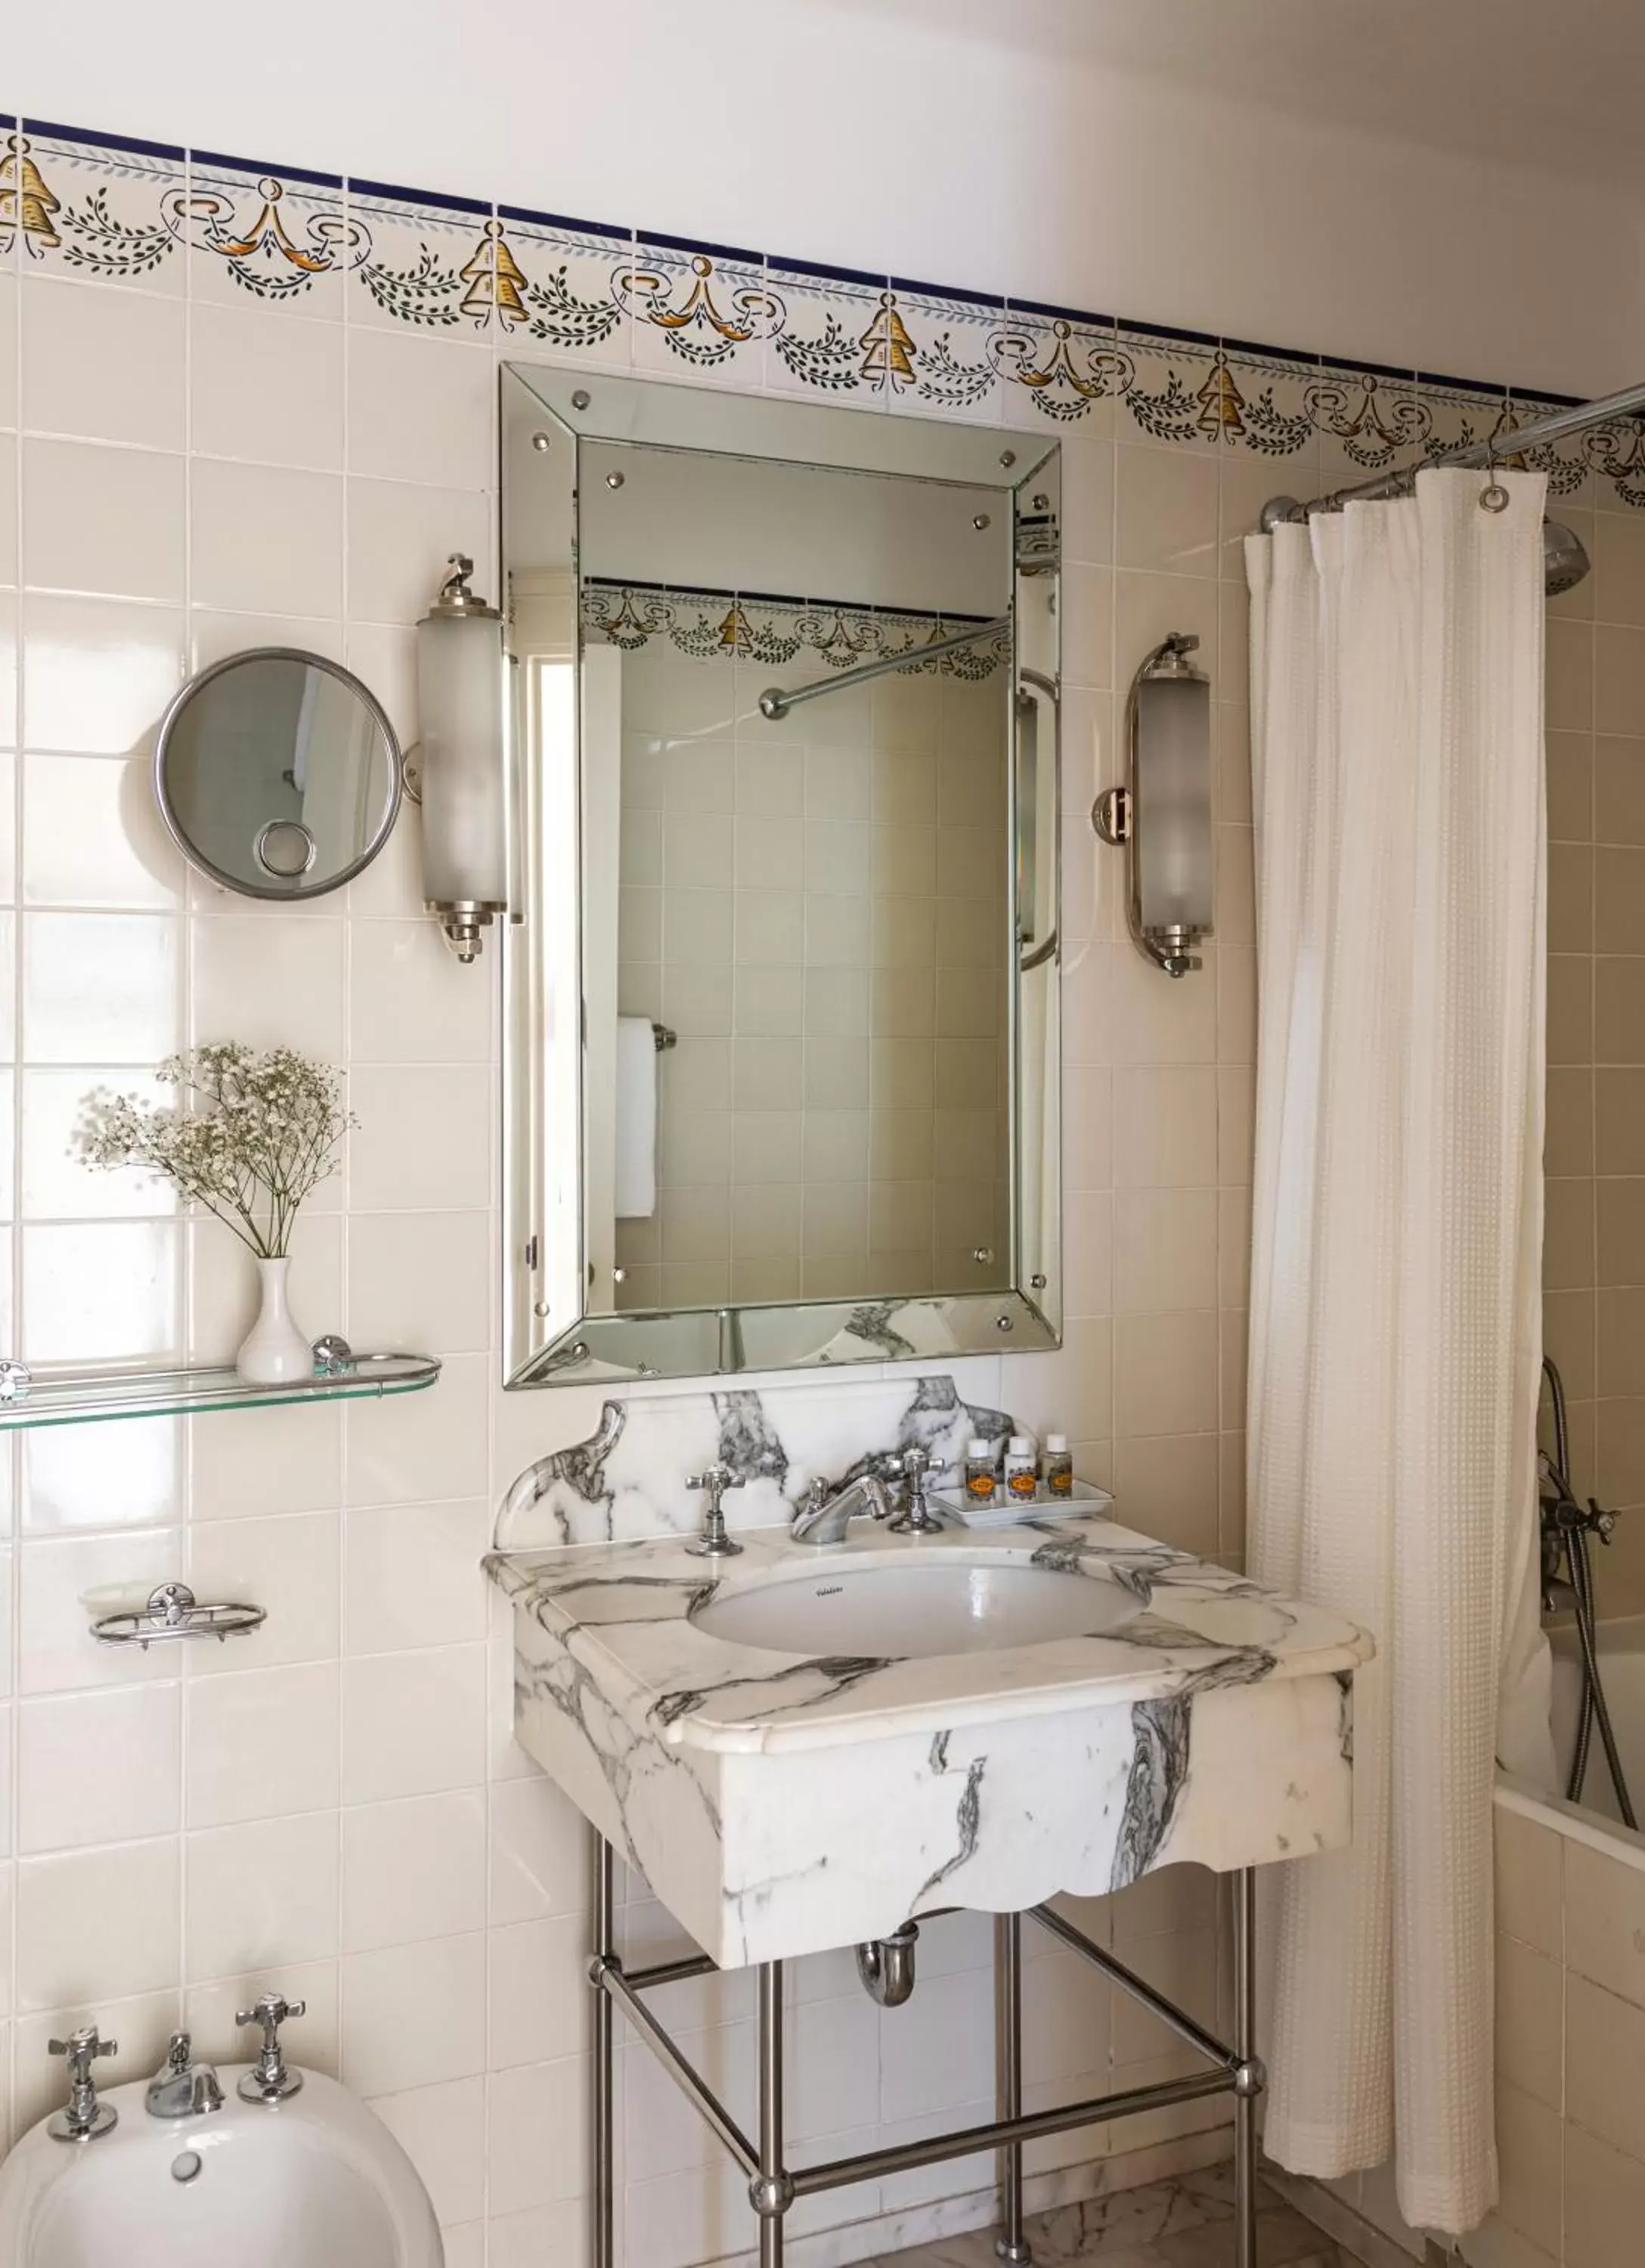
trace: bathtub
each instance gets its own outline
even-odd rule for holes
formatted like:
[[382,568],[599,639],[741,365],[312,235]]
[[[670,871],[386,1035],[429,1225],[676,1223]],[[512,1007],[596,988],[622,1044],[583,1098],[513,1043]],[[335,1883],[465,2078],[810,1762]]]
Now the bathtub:
[[[1501,2185],[1499,2205],[1482,2228],[1461,2241],[1461,2257],[1474,2268],[1627,2268],[1645,2257],[1640,2221],[1645,2201],[1645,2090],[1619,2080],[1645,2056],[1645,1837],[1621,1826],[1601,1744],[1595,1734],[1581,1807],[1553,1800],[1504,1775],[1495,1792],[1496,2116]],[[1636,1813],[1645,1815],[1645,1616],[1601,1624],[1598,1639],[1601,1674]],[[1571,1755],[1580,1692],[1580,1652],[1574,1630],[1554,1636],[1554,1733],[1563,1773]]]

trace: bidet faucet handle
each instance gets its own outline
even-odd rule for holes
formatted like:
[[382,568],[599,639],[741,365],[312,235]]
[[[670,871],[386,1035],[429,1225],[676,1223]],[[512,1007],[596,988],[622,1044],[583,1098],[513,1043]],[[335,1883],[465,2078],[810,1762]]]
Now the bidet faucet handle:
[[306,2012],[306,2001],[287,1999],[277,1992],[270,1991],[260,1994],[251,2008],[236,2012],[236,2025],[258,2024],[262,2029],[262,2043],[254,2066],[240,2080],[237,2092],[246,2100],[275,2103],[299,2090],[303,2083],[300,2073],[290,2071],[284,2064],[279,2037],[279,2026],[288,2019],[300,2018]]
[[90,2085],[92,2062],[99,2058],[118,2053],[118,2043],[114,2039],[102,2039],[96,2024],[78,2029],[65,2040],[48,2038],[48,2050],[50,2055],[65,2057],[71,2085],[82,2088]]
[[306,2014],[306,2004],[303,2000],[288,2001],[282,1994],[270,1991],[259,1995],[252,2008],[237,2011],[235,2021],[238,2027],[256,2023],[263,2029],[263,2052],[277,2050],[279,2026],[289,2018],[299,2018]]
[[70,2084],[68,2105],[50,2116],[47,2129],[52,2139],[73,2144],[103,2136],[117,2124],[117,2113],[113,2105],[100,2102],[91,2073],[95,2059],[119,2052],[116,2041],[102,2038],[95,2024],[79,2029],[63,2040],[48,2038],[48,2053],[65,2057]]

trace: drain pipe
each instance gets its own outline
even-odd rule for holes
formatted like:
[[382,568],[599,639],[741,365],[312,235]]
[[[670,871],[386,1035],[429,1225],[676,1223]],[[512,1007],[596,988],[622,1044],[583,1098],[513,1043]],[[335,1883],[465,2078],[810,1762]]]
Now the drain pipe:
[[909,1921],[884,1939],[859,1942],[855,1950],[859,1979],[868,1996],[881,2007],[899,2007],[911,1998],[915,1984],[915,1948],[918,1934],[918,1925]]

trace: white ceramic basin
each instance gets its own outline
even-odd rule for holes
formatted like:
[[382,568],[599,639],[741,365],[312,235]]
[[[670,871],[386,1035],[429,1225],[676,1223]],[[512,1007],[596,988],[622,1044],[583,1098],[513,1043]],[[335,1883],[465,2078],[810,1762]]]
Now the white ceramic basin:
[[1056,1639],[1095,1635],[1118,1627],[1138,1612],[1138,1601],[1110,1582],[1028,1565],[963,1560],[947,1556],[920,1565],[876,1560],[851,1569],[834,1565],[788,1572],[773,1580],[727,1583],[690,1617],[703,1633],[736,1644],[797,1655],[935,1657],[1029,1646]]
[[242,2103],[233,2092],[241,2066],[218,2067],[225,2103],[214,2114],[165,2121],[147,2115],[141,2081],[114,2088],[102,2096],[119,2110],[118,2126],[93,2140],[65,2145],[48,2137],[43,2122],[29,2131],[0,2169],[0,2268],[443,2268],[443,2248],[428,2195],[397,2141],[362,2102],[323,2075],[306,2073],[303,2090],[276,2107]]

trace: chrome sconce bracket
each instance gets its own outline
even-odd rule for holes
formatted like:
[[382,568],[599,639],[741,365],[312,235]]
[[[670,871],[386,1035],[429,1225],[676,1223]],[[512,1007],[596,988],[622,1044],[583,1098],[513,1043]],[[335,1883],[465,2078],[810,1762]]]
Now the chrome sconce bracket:
[[1192,633],[1172,632],[1146,657],[1132,681],[1126,711],[1126,773],[1125,782],[1101,792],[1091,807],[1091,823],[1100,840],[1127,855],[1127,932],[1142,956],[1173,978],[1203,967],[1195,946],[1213,932],[1214,841],[1212,821],[1209,678],[1190,659],[1200,643]]

